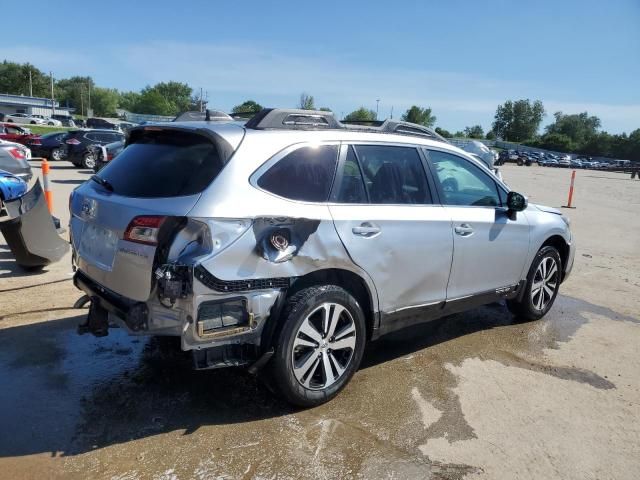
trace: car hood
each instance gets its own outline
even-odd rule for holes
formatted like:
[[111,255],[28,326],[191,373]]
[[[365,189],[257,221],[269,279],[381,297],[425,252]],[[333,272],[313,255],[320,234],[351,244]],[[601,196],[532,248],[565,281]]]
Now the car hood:
[[530,204],[530,206],[544,212],[558,215],[562,215],[561,211],[555,208],[542,205],[534,204]]

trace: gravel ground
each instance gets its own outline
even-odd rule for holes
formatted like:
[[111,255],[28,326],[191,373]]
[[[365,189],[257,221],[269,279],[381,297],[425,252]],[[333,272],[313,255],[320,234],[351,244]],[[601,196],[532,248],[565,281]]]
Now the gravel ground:
[[[362,367],[345,391],[329,404],[310,410],[296,410],[274,398],[253,377],[239,370],[192,372],[189,359],[175,353],[166,343],[128,337],[118,330],[101,339],[75,335],[75,327],[87,312],[70,308],[81,295],[72,285],[68,258],[38,274],[27,274],[15,266],[0,236],[0,478],[188,479],[249,478],[375,478],[636,479],[640,466],[640,182],[621,174],[578,170],[573,210],[567,210],[578,245],[575,267],[550,313],[540,322],[515,324],[502,305],[491,305],[385,338],[368,348]],[[513,189],[529,195],[530,201],[559,207],[566,202],[570,170],[505,166],[502,174]],[[60,161],[51,169],[56,213],[65,223],[68,192],[89,176]]]

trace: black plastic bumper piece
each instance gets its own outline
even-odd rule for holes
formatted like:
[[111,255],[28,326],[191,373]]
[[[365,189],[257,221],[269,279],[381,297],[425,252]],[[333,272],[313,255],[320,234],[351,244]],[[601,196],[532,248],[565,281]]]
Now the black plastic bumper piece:
[[78,270],[75,274],[73,280],[75,286],[86,293],[90,297],[93,304],[97,305],[108,312],[110,312],[121,318],[132,331],[139,331],[148,329],[148,309],[145,303],[132,300],[116,293],[104,287],[91,279],[82,272]]
[[208,348],[200,350],[193,350],[194,369],[199,370],[249,365],[255,361],[257,357],[257,346],[250,344],[229,344],[216,347]]

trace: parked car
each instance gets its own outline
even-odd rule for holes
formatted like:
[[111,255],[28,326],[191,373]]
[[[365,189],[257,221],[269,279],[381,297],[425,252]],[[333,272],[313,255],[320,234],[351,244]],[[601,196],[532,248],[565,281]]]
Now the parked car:
[[570,167],[579,169],[584,168],[583,163],[581,160],[577,159],[571,159],[570,162]]
[[27,144],[27,142],[34,138],[39,138],[39,136],[31,133],[31,131],[27,128],[19,126],[13,123],[0,123],[0,139],[18,143],[25,145]]
[[121,131],[118,123],[114,123],[104,119],[98,118],[88,118],[86,121],[86,127],[93,129],[105,129]]
[[392,120],[365,129],[339,124],[330,112],[264,109],[243,126],[233,122],[178,122],[133,128],[123,152],[70,196],[70,234],[76,271],[73,282],[92,299],[87,320],[79,330],[106,336],[113,321],[135,335],[181,336],[181,348],[193,352],[195,368],[204,369],[235,365],[267,370],[272,387],[293,405],[312,406],[326,402],[339,393],[358,368],[366,343],[399,328],[504,299],[513,313],[522,319],[540,319],[551,309],[561,283],[571,271],[575,249],[568,221],[557,209],[530,204],[522,194],[511,191],[482,164],[421,126]]
[[558,166],[562,168],[569,168],[571,164],[571,157],[568,155],[562,155],[558,160]]
[[87,128],[86,121],[80,118],[74,118],[73,121],[74,122],[76,127],[81,128]]
[[42,120],[44,124],[51,126],[62,126],[62,122],[56,119],[51,118],[43,115],[34,114],[30,115],[35,118],[38,118]]
[[129,131],[130,130],[138,125],[137,123],[127,122],[121,122],[117,125],[119,125],[119,129],[124,133],[128,133]]
[[59,114],[55,114],[50,118],[60,121],[62,126],[69,127],[75,127],[77,126],[71,116]]
[[32,115],[20,113],[10,114],[6,115],[6,122],[12,123],[27,124],[42,124],[46,123],[42,119]]
[[95,151],[95,156],[96,160],[94,168],[95,174],[99,171],[117,156],[121,153],[125,146],[125,140],[114,142],[109,144],[100,146],[96,146]]
[[556,167],[558,166],[558,162],[557,160],[552,158],[549,158],[544,160],[539,163],[543,166],[548,167]]
[[96,160],[95,152],[88,147],[95,145],[104,145],[118,141],[124,140],[124,134],[110,130],[99,129],[87,130],[82,129],[78,130],[72,130],[68,131],[64,141],[65,148],[63,153],[66,159],[72,162],[74,165],[88,169],[94,169]]
[[58,161],[64,159],[65,155],[64,140],[67,135],[67,132],[55,132],[32,138],[27,141],[27,146],[31,149],[32,153],[35,157],[43,157],[51,160]]
[[489,149],[486,145],[479,141],[475,140],[471,140],[462,147],[462,149],[472,154],[477,155],[486,166],[491,170],[493,170],[494,164],[497,159],[495,153]]
[[28,161],[31,157],[31,153],[28,148],[22,145],[8,142],[2,142],[0,145],[0,170],[3,170],[27,182],[31,179],[32,175],[31,167]]

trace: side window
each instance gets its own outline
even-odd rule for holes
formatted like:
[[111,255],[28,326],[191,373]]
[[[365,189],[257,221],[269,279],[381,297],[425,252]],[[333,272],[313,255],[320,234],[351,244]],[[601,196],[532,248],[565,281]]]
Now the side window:
[[336,185],[336,191],[332,196],[337,203],[358,204],[362,204],[369,203],[365,189],[364,182],[353,146],[349,146],[346,159],[343,166],[342,170],[335,180],[340,183]]
[[97,133],[89,133],[84,136],[90,141],[93,142],[101,141]]
[[502,204],[496,183],[487,174],[467,160],[456,155],[438,151],[430,150],[428,154],[436,172],[437,180],[440,184],[443,195],[443,203],[447,205],[476,206],[498,206]]
[[355,149],[361,168],[371,204],[431,204],[431,197],[424,168],[420,157],[416,148],[407,147],[370,145],[356,145]]
[[257,182],[259,187],[277,195],[294,200],[314,202],[323,202],[327,201],[335,173],[338,151],[338,145],[324,145],[317,147],[303,147],[295,150],[281,159],[261,176]]

